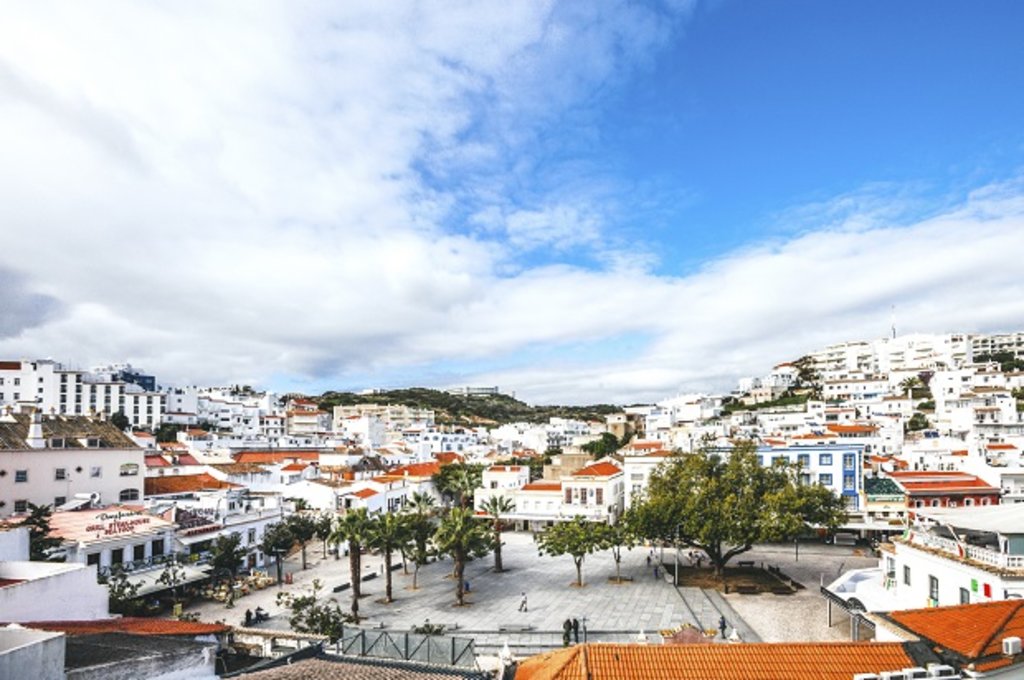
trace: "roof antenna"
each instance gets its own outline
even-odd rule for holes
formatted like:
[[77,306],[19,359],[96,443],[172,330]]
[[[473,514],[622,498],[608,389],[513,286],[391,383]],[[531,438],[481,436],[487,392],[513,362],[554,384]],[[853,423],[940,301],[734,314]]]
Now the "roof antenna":
[[896,338],[895,312],[895,306],[894,304],[891,305],[890,314],[891,330],[891,334],[892,340]]

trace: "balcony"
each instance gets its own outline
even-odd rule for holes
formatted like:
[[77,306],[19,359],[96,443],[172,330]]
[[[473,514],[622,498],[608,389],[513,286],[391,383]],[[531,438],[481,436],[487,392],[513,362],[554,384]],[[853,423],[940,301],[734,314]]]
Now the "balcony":
[[967,544],[961,544],[951,539],[924,532],[914,532],[911,539],[896,539],[908,544],[940,551],[955,559],[964,559],[1002,570],[1024,570],[1024,555],[1010,555],[992,550],[985,547]]

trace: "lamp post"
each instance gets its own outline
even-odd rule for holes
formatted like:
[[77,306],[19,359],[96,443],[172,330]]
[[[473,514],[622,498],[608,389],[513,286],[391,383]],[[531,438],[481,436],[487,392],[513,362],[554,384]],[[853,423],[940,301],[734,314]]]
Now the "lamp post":
[[277,583],[279,588],[282,587],[282,572],[281,555],[284,551],[284,549],[280,547],[276,547],[272,550],[275,555],[275,561],[277,569]]
[[678,575],[680,567],[679,548],[679,529],[680,525],[677,524],[675,528],[675,563],[673,583],[675,587],[678,587]]

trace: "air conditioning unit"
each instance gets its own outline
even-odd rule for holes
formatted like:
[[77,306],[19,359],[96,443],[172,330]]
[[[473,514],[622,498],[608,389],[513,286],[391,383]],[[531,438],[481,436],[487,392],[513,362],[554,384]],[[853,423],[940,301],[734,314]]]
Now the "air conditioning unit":
[[928,673],[926,669],[921,667],[912,667],[908,668],[904,668],[903,673],[908,680],[915,680],[923,678],[927,678]]
[[901,671],[889,671],[887,672],[882,672],[880,675],[880,680],[907,680],[907,676]]
[[1011,637],[1007,637],[1002,640],[1002,653],[1006,656],[1014,656],[1021,653],[1022,647],[1022,641],[1020,637],[1015,636]]
[[940,664],[929,664],[928,669],[929,677],[934,678],[951,678],[957,676],[954,668],[948,665]]
[[874,673],[860,673],[853,676],[853,680],[879,680],[879,676]]

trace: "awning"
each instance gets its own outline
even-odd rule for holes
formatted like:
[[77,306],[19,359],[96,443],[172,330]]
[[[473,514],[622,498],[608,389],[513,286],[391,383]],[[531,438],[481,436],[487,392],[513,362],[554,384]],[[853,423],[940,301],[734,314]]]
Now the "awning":
[[1024,504],[1003,504],[1005,505],[969,506],[954,508],[909,508],[917,517],[925,517],[941,523],[948,524],[958,529],[1005,534],[1017,534],[1024,533]]
[[216,539],[219,535],[220,526],[217,531],[213,531],[191,535],[183,536],[180,535],[176,536],[176,540],[183,545],[188,546]]
[[[161,567],[141,573],[130,573],[127,577],[128,582],[139,586],[137,593],[138,597],[171,589],[169,585],[158,581],[164,571]],[[195,566],[178,564],[178,568],[184,571],[184,575],[179,586],[185,584],[203,580],[210,576],[211,566]]]

